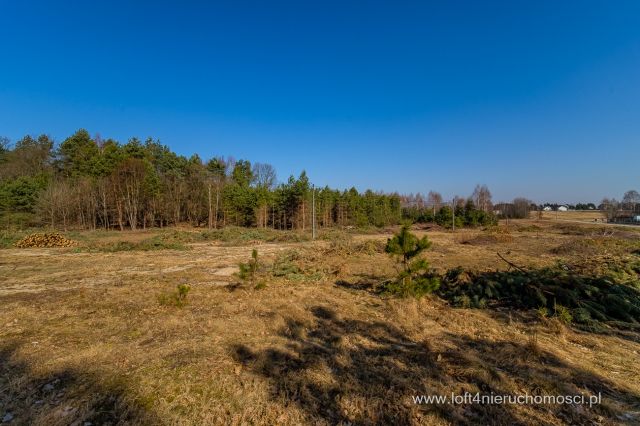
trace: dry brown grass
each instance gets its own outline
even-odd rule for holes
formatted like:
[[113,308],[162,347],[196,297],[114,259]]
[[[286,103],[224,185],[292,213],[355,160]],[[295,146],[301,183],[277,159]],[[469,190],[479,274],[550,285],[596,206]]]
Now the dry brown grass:
[[[640,339],[636,334],[589,334],[527,313],[454,309],[438,299],[383,299],[354,285],[372,283],[394,273],[393,263],[378,248],[387,235],[357,235],[346,250],[327,241],[257,245],[262,263],[270,264],[285,251],[296,250],[298,267],[322,274],[319,280],[292,280],[272,277],[263,291],[234,285],[238,262],[249,259],[253,245],[231,246],[208,242],[191,244],[190,251],[163,250],[151,252],[77,253],[72,249],[9,249],[0,251],[0,415],[11,412],[14,424],[65,425],[89,421],[95,424],[453,424],[622,424],[640,420],[640,371],[637,367]],[[552,224],[534,222],[541,230],[509,228],[510,240],[466,245],[464,240],[482,236],[482,230],[463,230],[455,234],[440,230],[426,231],[434,245],[428,256],[435,268],[442,270],[460,265],[480,269],[508,268],[494,253],[506,253],[517,265],[546,266],[573,254],[555,253],[552,249],[587,236],[565,234]],[[603,404],[597,407],[496,405],[424,406],[412,404],[411,395],[460,393],[466,391],[487,393],[603,394]],[[157,295],[174,290],[179,283],[192,286],[185,307],[159,305]],[[139,242],[155,234],[150,231],[126,237]],[[123,238],[120,233],[86,237],[94,240]]]
[[[590,222],[594,222],[595,220],[600,221],[606,218],[606,214],[601,211],[592,211],[584,210],[578,211],[579,210],[575,211],[558,212],[552,211],[542,211],[542,219],[546,219],[553,220],[557,219],[564,220],[570,220]],[[537,217],[538,212],[531,212],[532,217]]]

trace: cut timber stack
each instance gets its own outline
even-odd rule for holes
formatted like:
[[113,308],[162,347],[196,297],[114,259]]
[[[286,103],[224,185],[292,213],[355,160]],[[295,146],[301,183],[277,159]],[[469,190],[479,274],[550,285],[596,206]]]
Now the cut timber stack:
[[71,247],[78,244],[74,241],[66,238],[58,233],[34,233],[36,234],[31,234],[25,237],[16,243],[15,246],[19,248],[42,248],[65,247]]

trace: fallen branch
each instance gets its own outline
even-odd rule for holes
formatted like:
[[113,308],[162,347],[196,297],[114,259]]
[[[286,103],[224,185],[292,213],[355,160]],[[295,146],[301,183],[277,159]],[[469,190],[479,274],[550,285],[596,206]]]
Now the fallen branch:
[[527,271],[521,267],[518,266],[506,259],[498,252],[497,253],[498,257],[508,264],[509,266],[519,270],[520,271],[526,273]]

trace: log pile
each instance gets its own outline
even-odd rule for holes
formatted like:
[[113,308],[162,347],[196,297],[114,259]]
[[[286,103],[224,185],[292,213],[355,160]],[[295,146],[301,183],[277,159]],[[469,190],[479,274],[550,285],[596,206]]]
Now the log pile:
[[66,247],[72,247],[78,244],[75,241],[67,239],[59,233],[35,233],[27,236],[14,244],[18,248],[43,248]]

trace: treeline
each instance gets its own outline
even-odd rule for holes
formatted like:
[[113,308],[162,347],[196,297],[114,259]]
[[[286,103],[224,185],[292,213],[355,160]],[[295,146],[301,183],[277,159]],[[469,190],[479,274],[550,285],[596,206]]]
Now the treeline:
[[[312,218],[312,187],[304,170],[297,178],[292,175],[285,183],[278,183],[272,165],[220,157],[204,161],[196,154],[188,158],[177,154],[156,140],[148,139],[143,142],[134,137],[124,144],[111,139],[92,138],[87,131],[81,129],[57,146],[45,134],[36,138],[26,136],[11,146],[7,139],[0,140],[0,219],[3,225],[68,227],[116,229],[172,226],[182,223],[213,228],[229,225],[267,227],[279,229],[309,229]],[[385,226],[399,223],[402,218],[400,195],[369,192],[360,193],[355,189],[340,191],[326,187],[315,190],[317,226]]]
[[598,208],[601,210],[624,210],[634,212],[640,212],[640,193],[635,190],[630,190],[625,192],[623,196],[621,201],[619,201],[614,198],[603,198]]
[[411,195],[403,197],[403,217],[417,223],[434,223],[449,228],[454,226],[460,228],[466,226],[471,227],[492,225],[497,223],[497,217],[494,211],[491,193],[486,185],[477,185],[472,194],[466,198],[457,196],[449,203],[443,202],[443,198],[438,192],[432,191],[425,197],[420,194]]

